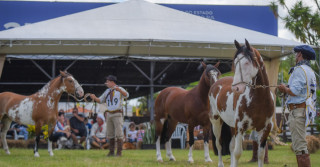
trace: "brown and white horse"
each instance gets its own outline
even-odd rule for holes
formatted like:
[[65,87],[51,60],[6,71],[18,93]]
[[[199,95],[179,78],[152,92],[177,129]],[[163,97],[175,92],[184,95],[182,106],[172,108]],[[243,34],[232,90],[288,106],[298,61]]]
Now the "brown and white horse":
[[217,68],[219,64],[218,62],[215,66],[210,65],[206,65],[202,63],[204,70],[198,85],[189,91],[181,88],[175,87],[170,87],[163,90],[161,92],[158,96],[155,102],[155,114],[156,136],[157,161],[163,162],[161,155],[160,148],[160,143],[165,144],[166,145],[167,155],[171,160],[175,160],[171,150],[171,134],[175,131],[177,123],[179,122],[188,124],[189,136],[189,142],[190,148],[188,156],[189,156],[188,162],[193,163],[194,161],[192,155],[192,150],[194,142],[194,136],[193,131],[195,126],[199,125],[203,126],[204,130],[204,137],[205,161],[212,162],[209,155],[209,147],[208,143],[211,123],[208,117],[209,111],[209,105],[208,92],[212,84],[217,81],[218,78],[221,73]]
[[[231,162],[231,166],[234,167],[238,165],[238,161],[242,153],[242,142],[244,133],[251,128],[258,132],[258,142],[259,146],[258,153],[258,161],[259,167],[263,166],[264,148],[266,145],[267,138],[272,127],[272,118],[274,111],[274,101],[271,91],[270,93],[269,83],[265,67],[261,55],[255,48],[251,47],[246,39],[245,46],[241,46],[236,40],[235,45],[237,49],[234,59],[233,68],[235,69],[235,73],[234,77],[226,77],[222,78],[212,85],[209,92],[209,95],[211,111],[209,115],[213,127],[213,131],[216,138],[219,139],[221,134],[221,127],[223,121],[230,126],[234,128],[234,135],[230,144]],[[218,149],[219,159],[218,167],[223,167],[220,142],[217,139],[215,143]],[[265,88],[258,87],[264,84]],[[259,86],[256,88],[253,86]]]
[[[10,154],[6,139],[6,135],[12,121],[18,122],[22,124],[29,125],[35,125],[36,139],[35,141],[34,154],[35,157],[39,157],[38,148],[38,144],[40,140],[41,127],[46,124],[48,125],[49,135],[51,135],[56,123],[58,111],[58,103],[63,92],[66,92],[70,94],[73,94],[79,97],[82,97],[84,93],[82,88],[79,84],[70,73],[60,71],[60,75],[48,83],[40,90],[36,93],[30,96],[25,96],[17,94],[10,92],[6,92],[0,93],[0,119],[3,124],[3,127],[1,133],[1,138],[3,147],[7,154]],[[54,155],[52,151],[52,142],[48,139],[48,151],[51,157]]]

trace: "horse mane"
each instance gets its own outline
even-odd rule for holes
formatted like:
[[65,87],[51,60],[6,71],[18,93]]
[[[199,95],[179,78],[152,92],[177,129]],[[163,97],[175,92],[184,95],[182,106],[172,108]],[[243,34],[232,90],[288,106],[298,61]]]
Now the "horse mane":
[[[49,87],[50,84],[54,82],[52,81],[54,81],[60,77],[60,78],[59,82],[62,83],[63,81],[64,75],[63,77],[60,73],[59,75],[52,79],[48,82],[39,90],[38,91],[39,93],[44,89],[47,87]],[[67,77],[68,76],[72,76],[73,75],[69,73],[65,71],[64,71]]]

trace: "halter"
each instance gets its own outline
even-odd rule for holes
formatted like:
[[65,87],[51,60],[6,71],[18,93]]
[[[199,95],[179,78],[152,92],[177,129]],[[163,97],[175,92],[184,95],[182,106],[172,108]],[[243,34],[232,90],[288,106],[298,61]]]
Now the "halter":
[[[257,74],[254,79],[254,84],[247,83],[243,81],[243,77],[242,70],[240,62],[241,59],[245,58],[245,56],[241,57],[243,58],[238,59],[235,63],[236,66],[239,62],[240,73],[241,79],[241,81],[239,82],[231,85],[234,86],[235,86],[239,84],[243,83],[247,86],[253,89],[262,88],[273,87],[277,87],[277,84],[276,86],[264,85],[256,85]],[[261,73],[261,69],[262,70],[260,65],[257,60],[257,57],[255,57],[253,58],[256,63],[258,67],[258,69]]]

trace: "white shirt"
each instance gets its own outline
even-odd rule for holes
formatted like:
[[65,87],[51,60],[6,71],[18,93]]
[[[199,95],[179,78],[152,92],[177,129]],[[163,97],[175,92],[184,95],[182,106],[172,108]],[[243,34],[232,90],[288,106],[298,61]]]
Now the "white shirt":
[[100,99],[100,103],[106,103],[107,109],[109,111],[122,110],[122,105],[124,98],[128,98],[129,97],[129,93],[124,89],[125,88],[119,87],[122,91],[126,92],[127,96],[124,97],[119,91],[117,91],[114,89],[112,93],[113,93],[113,98],[111,102],[110,96],[112,89],[108,88],[99,98]]
[[95,136],[99,138],[106,138],[107,132],[106,128],[107,129],[106,123],[104,123],[99,127],[98,123],[96,123],[98,122],[94,123],[91,130],[90,137]]
[[[129,138],[133,140],[137,138],[137,130],[131,131],[131,130],[128,131],[128,136],[130,136]],[[131,136],[130,135],[131,135]]]

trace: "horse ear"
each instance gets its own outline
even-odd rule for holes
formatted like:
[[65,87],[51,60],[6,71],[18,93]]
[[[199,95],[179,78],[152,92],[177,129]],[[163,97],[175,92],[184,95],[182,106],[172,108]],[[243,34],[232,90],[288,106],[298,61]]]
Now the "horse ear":
[[238,51],[241,47],[237,40],[234,40],[234,43]]
[[67,72],[65,71],[61,71],[60,69],[60,73],[62,77],[66,77],[67,76]]
[[218,67],[220,63],[220,61],[219,61],[213,66],[217,68],[218,68]]
[[251,47],[248,41],[245,39],[245,44],[247,48],[247,49],[251,50]]
[[205,70],[207,66],[204,62],[201,62],[202,65]]

